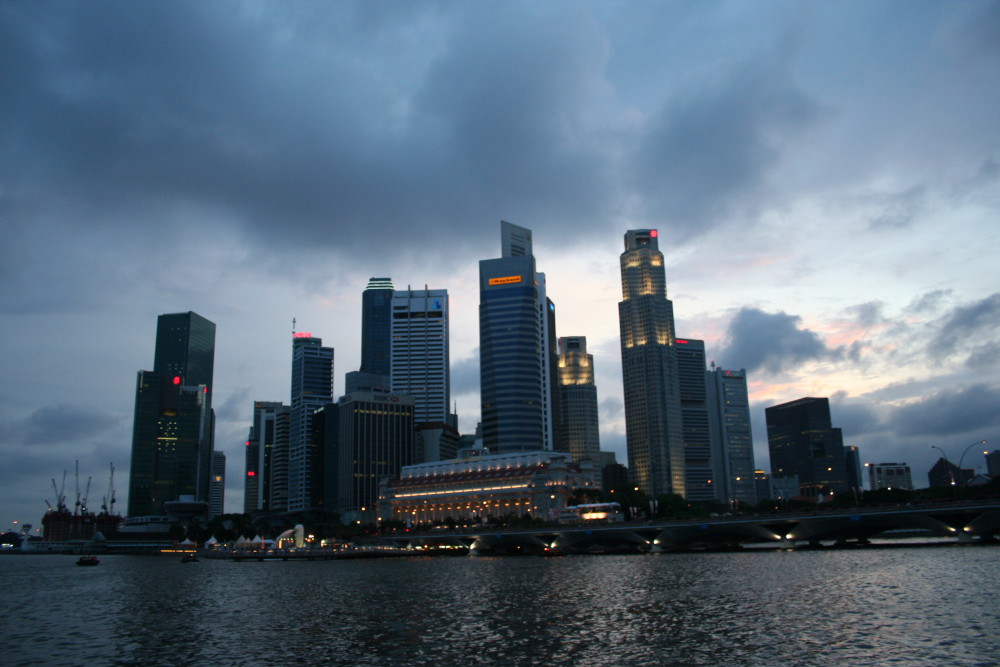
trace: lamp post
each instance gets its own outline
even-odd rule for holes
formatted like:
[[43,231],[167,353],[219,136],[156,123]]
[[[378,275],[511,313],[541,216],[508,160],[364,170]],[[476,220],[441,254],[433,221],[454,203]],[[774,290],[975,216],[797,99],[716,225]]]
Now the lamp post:
[[[958,468],[958,472],[960,483],[962,476],[962,470],[961,466],[965,456],[972,447],[987,444],[987,440],[980,440],[972,443],[967,446],[963,452],[959,460]],[[960,484],[960,489],[967,484]]]

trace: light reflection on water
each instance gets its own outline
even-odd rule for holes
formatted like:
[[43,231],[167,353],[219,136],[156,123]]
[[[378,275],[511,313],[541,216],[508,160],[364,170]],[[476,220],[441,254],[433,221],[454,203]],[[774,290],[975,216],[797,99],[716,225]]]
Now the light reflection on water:
[[577,665],[585,667],[620,665],[1000,665],[999,547],[927,548],[551,558],[449,558],[373,561],[236,563],[216,560],[184,565],[169,557],[105,556],[98,568],[77,568],[70,556],[6,556],[0,559],[0,578],[10,614],[0,618],[0,637],[6,639],[4,665],[176,666],[214,663],[225,665]]

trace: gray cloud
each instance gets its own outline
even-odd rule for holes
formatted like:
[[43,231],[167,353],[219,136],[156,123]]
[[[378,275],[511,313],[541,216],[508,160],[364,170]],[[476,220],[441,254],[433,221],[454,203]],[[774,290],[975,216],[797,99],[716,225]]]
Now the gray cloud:
[[722,366],[729,368],[746,368],[749,372],[761,369],[773,374],[809,361],[841,358],[843,350],[830,350],[815,332],[799,328],[800,317],[783,313],[768,313],[749,307],[740,309],[728,325],[726,344],[719,353]]
[[735,208],[748,209],[763,186],[767,172],[781,161],[783,142],[804,130],[822,115],[821,108],[789,79],[786,59],[779,54],[754,60],[730,73],[722,82],[670,100],[651,124],[635,157],[635,180],[646,203],[646,215],[653,220],[668,220],[686,236],[692,235],[699,229],[721,223]]
[[72,404],[48,405],[37,409],[21,423],[13,426],[12,430],[18,433],[22,442],[32,445],[38,444],[49,445],[83,441],[107,432],[119,424],[119,419],[101,410],[88,406]]
[[1000,387],[986,384],[976,384],[963,388],[936,392],[895,410],[889,420],[889,427],[902,436],[947,436],[953,438],[965,434],[974,439],[983,439],[980,434],[989,431],[995,432],[1000,425]]
[[1000,360],[990,354],[1000,343],[1000,293],[996,293],[974,302],[957,306],[938,320],[935,324],[937,333],[927,346],[927,355],[941,363],[958,352],[966,355],[966,363],[973,367],[985,364],[989,367],[998,364]]

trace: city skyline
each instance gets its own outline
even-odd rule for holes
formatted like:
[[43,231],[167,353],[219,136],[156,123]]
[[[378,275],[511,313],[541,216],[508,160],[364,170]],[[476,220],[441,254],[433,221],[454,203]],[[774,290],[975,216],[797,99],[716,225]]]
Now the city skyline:
[[[496,256],[496,223],[503,218],[530,229],[549,297],[559,308],[558,331],[587,337],[598,389],[601,446],[625,458],[618,319],[620,238],[627,229],[658,229],[679,333],[705,342],[707,360],[747,372],[757,465],[768,466],[763,408],[807,396],[829,396],[833,422],[867,462],[905,461],[919,486],[943,449],[955,462],[972,442],[1000,440],[1000,271],[995,262],[1000,201],[1000,130],[995,121],[1000,58],[989,29],[999,20],[995,3],[559,3],[467,7],[456,5],[288,7],[146,3],[125,14],[110,3],[7,3],[0,12],[5,57],[2,178],[0,342],[8,378],[0,403],[0,522],[40,523],[51,484],[77,460],[99,488],[113,460],[119,499],[125,501],[136,370],[147,367],[158,314],[194,311],[217,324],[215,383],[216,448],[228,455],[227,512],[242,508],[239,468],[254,401],[288,401],[291,319],[337,350],[334,396],[343,394],[343,373],[360,367],[361,294],[369,276],[392,276],[393,283],[449,290],[452,390],[462,432],[470,432],[479,416],[477,261]],[[982,455],[972,448],[962,464],[985,470]],[[157,40],[136,39],[156,26]]]

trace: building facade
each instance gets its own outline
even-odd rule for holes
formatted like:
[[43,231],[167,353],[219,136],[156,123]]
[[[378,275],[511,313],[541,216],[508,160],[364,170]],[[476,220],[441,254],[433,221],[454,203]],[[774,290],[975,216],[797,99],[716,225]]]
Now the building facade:
[[215,517],[224,514],[225,504],[226,464],[226,455],[222,452],[217,450],[212,452],[212,461],[211,478],[209,488],[209,511],[210,517]]
[[912,476],[910,467],[904,463],[885,463],[873,464],[866,464],[868,468],[870,486],[870,490],[891,489],[913,490]]
[[391,392],[413,396],[414,401],[414,416],[416,423],[450,423],[449,303],[447,289],[421,290],[398,290],[393,293],[391,304],[391,353],[390,384]]
[[712,502],[724,500],[724,486],[721,481],[722,470],[716,470],[716,458],[713,454],[713,447],[706,373],[706,359],[704,342],[700,340],[676,338],[674,349],[677,360],[678,379],[680,395],[685,463],[685,496],[689,501]]
[[417,463],[413,398],[403,394],[358,391],[341,397],[337,404],[325,407],[326,413],[323,441],[325,452],[325,507],[341,514],[342,518],[367,523],[376,521],[379,484],[385,479],[398,478],[403,467]]
[[537,273],[531,247],[531,231],[502,221],[502,258],[480,261],[480,365],[482,430],[484,445],[493,452],[512,452],[551,449],[554,437],[551,416],[551,396],[549,335],[550,317],[548,311],[550,304],[546,299],[544,274]]
[[361,359],[360,372],[386,376],[390,375],[391,353],[391,310],[394,288],[390,278],[386,277],[379,278],[371,277],[362,295],[362,314]]
[[658,230],[629,230],[625,235],[625,249],[620,258],[623,299],[619,304],[619,315],[628,461],[633,482],[652,497],[673,493],[683,495],[686,491],[684,437],[675,343],[673,307],[667,295],[663,256],[658,249]]
[[160,315],[158,319],[153,371],[139,371],[137,380],[128,504],[128,516],[162,515],[164,502],[177,501],[181,496],[191,496],[207,503],[209,499],[214,430],[214,416],[212,405],[215,335],[215,324],[193,312]]
[[772,476],[776,485],[779,478],[794,476],[798,477],[801,495],[813,497],[848,491],[845,454],[841,429],[832,427],[828,398],[807,397],[765,409]]
[[595,491],[600,485],[599,474],[588,460],[575,464],[567,452],[535,452],[496,454],[407,466],[402,469],[400,475],[382,486],[379,501],[379,519],[403,521],[412,526],[422,526],[451,519],[463,523],[488,524],[495,519],[527,516],[554,522],[577,490]]
[[254,405],[253,416],[245,448],[244,505],[243,512],[248,514],[262,512],[283,511],[287,509],[288,444],[290,420],[290,407],[280,402],[256,401]]
[[593,356],[587,353],[586,336],[570,336],[558,338],[558,392],[559,434],[557,439],[564,450],[569,453],[574,461],[591,460],[597,467],[601,459],[597,391],[594,381]]
[[859,494],[863,492],[864,488],[861,457],[858,446],[845,446],[845,470],[847,477],[847,484],[849,489],[852,493]]
[[292,512],[308,508],[312,502],[312,479],[318,472],[319,447],[312,441],[312,416],[315,411],[333,400],[334,348],[322,347],[322,340],[308,332],[293,333],[292,379],[291,386],[287,509]]
[[714,367],[707,374],[707,379],[713,447],[713,458],[723,500],[732,505],[746,504],[753,505],[770,495],[758,496],[755,480],[755,463],[746,370],[728,370]]

